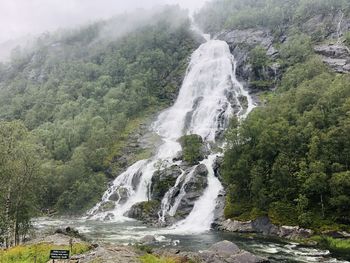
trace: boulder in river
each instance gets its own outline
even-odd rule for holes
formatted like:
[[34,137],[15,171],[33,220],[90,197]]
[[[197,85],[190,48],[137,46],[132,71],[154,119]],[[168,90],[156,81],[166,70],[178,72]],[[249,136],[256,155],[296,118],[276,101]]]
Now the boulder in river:
[[153,201],[147,201],[138,203],[132,206],[131,208],[125,215],[131,218],[133,218],[149,224],[156,224],[158,221],[158,217],[159,219],[158,213],[160,209],[160,202],[156,200],[151,200]]
[[313,232],[312,230],[303,228],[296,226],[277,226],[271,223],[270,219],[267,217],[261,217],[254,220],[246,221],[242,221],[232,220],[228,219],[222,222],[217,222],[217,228],[223,231],[243,233],[257,233],[270,236],[276,236],[287,239],[295,240],[308,238],[312,236]]
[[153,244],[157,242],[156,238],[152,235],[147,235],[143,237],[142,237],[139,243],[143,245],[149,245]]

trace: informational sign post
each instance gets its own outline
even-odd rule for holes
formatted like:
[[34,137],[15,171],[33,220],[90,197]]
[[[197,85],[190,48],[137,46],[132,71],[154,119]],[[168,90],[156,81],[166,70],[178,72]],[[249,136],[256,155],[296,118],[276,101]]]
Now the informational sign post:
[[60,260],[70,259],[69,258],[69,252],[70,254],[69,250],[51,250],[50,253],[50,259],[52,259],[54,263],[55,261],[55,259]]

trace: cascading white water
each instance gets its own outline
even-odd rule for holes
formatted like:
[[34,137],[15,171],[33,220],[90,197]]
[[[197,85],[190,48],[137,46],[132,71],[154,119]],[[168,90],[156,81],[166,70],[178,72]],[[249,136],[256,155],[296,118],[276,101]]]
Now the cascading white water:
[[[142,160],[129,167],[126,172],[117,177],[110,188],[104,194],[102,202],[96,205],[89,213],[94,218],[104,218],[108,212],[99,212],[102,204],[110,199],[111,195],[119,189],[127,192],[127,200],[122,202],[120,198],[115,201],[115,208],[112,212],[115,220],[125,220],[124,214],[136,203],[148,200],[148,190],[158,162],[165,163],[169,166],[174,164],[173,160],[181,149],[178,139],[186,134],[197,134],[201,136],[206,144],[215,143],[216,138],[227,126],[230,117],[235,113],[243,119],[254,107],[252,100],[249,95],[242,87],[235,77],[235,65],[233,57],[226,42],[217,40],[209,40],[197,49],[192,55],[189,67],[178,97],[173,106],[161,113],[153,124],[152,129],[161,137],[163,142],[159,147],[155,156],[148,160]],[[213,166],[217,155],[213,152],[209,157],[201,162],[208,168],[208,184],[202,196],[196,201],[193,209],[187,218],[170,227],[171,231],[183,232],[191,230],[197,232],[209,230],[214,216],[214,212],[218,195],[222,187],[219,181],[214,175]],[[185,192],[184,187],[191,177],[196,165],[179,176],[176,181],[175,186],[166,193],[162,201],[162,208],[159,219],[164,220],[166,215],[174,216]],[[174,202],[170,204],[172,191],[181,184],[180,194],[176,197]],[[237,98],[240,96],[246,96],[248,101],[248,109],[244,109]],[[137,186],[133,185],[137,178],[139,182]]]
[[214,219],[214,210],[216,205],[216,201],[219,193],[223,188],[220,182],[214,173],[213,166],[217,156],[216,154],[212,154],[206,159],[201,162],[205,165],[208,171],[208,186],[203,194],[195,204],[190,214],[183,220],[169,228],[176,231],[172,231],[178,234],[199,233],[209,230]]

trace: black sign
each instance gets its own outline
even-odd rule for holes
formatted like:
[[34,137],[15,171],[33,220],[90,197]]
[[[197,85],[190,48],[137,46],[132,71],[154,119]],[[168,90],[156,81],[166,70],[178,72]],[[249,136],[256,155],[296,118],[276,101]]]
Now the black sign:
[[69,259],[69,250],[51,250],[50,253],[50,259]]

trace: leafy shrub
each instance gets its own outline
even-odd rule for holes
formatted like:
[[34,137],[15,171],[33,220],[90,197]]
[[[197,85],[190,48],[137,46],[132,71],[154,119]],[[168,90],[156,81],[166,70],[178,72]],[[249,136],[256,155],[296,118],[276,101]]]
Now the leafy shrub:
[[202,150],[203,144],[203,140],[200,135],[193,134],[191,135],[187,135],[180,138],[180,142],[182,146],[183,150],[183,157],[185,161],[191,164],[195,164],[199,162],[199,161],[203,159],[203,154]]

